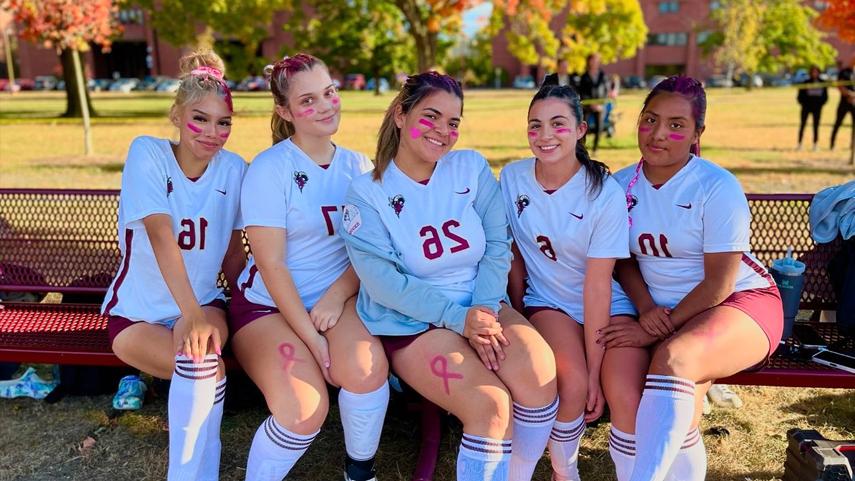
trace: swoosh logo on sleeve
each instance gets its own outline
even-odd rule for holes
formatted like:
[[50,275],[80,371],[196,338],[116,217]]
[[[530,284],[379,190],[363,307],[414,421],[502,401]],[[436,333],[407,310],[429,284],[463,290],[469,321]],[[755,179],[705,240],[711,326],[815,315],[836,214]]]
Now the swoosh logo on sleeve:
[[691,203],[689,203],[685,205],[677,204],[676,205],[681,208],[686,209],[691,209]]
[[577,219],[582,220],[584,216],[584,214],[580,214],[578,215],[574,213],[570,212],[570,215],[576,218]]
[[470,188],[468,186],[464,191],[460,192],[456,192],[456,193],[461,195],[468,194],[470,192]]

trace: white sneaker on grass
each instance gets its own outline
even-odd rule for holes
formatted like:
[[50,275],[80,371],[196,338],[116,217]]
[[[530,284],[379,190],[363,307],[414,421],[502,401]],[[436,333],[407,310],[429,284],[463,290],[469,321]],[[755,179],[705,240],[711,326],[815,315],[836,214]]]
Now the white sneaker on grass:
[[706,395],[710,400],[710,401],[718,407],[727,408],[732,408],[736,409],[742,407],[743,402],[735,392],[731,390],[729,386],[724,384],[713,384]]

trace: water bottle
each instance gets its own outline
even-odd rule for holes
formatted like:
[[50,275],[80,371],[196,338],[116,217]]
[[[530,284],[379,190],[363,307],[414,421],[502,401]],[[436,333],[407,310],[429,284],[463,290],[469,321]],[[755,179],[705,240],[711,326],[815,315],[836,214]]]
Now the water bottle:
[[785,258],[774,260],[770,271],[778,287],[782,300],[784,316],[784,325],[782,342],[792,335],[794,321],[798,311],[803,287],[805,264],[797,260],[792,257],[792,247],[789,247]]

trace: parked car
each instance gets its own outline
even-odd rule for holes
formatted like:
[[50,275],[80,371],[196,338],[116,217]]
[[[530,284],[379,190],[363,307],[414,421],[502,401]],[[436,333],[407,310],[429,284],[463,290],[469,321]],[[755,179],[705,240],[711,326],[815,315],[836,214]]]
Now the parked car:
[[648,80],[647,85],[651,89],[655,87],[659,83],[667,78],[667,76],[661,75],[654,75]]
[[514,78],[512,83],[512,87],[518,89],[534,89],[536,86],[533,76],[529,75],[519,75]]
[[165,78],[156,85],[155,90],[157,92],[168,92],[173,93],[177,91],[181,82],[177,79],[171,78]]
[[34,90],[54,90],[56,86],[57,82],[56,77],[50,76],[36,76],[34,80]]
[[359,73],[353,74],[346,74],[345,79],[344,88],[347,90],[362,90],[366,88],[366,81],[364,75]]
[[632,75],[625,78],[622,83],[622,87],[629,88],[636,88],[643,89],[647,87],[647,83],[644,78],[636,75]]
[[755,74],[749,77],[748,73],[742,73],[737,80],[737,85],[743,87],[748,87],[750,82],[750,86],[757,88],[763,87],[764,83],[763,78],[759,74]]
[[[390,87],[388,80],[385,78],[380,78],[379,87],[379,92],[384,93],[388,91]],[[375,90],[375,85],[377,80],[376,78],[372,78],[367,81],[365,88],[366,90],[373,91]]]
[[98,92],[101,91],[108,91],[114,80],[107,78],[101,78],[99,79],[89,79],[87,83],[88,88],[92,91]]
[[35,86],[35,82],[31,79],[23,78],[19,78],[15,80],[16,87],[15,85],[16,91],[25,91],[34,90]]
[[263,77],[259,76],[249,76],[245,78],[237,85],[236,90],[241,91],[263,91],[268,89],[267,81]]
[[706,80],[705,85],[710,88],[728,88],[733,87],[733,81],[724,75],[713,75]]
[[136,87],[140,82],[140,80],[135,78],[119,78],[109,86],[109,91],[117,92],[128,93]]

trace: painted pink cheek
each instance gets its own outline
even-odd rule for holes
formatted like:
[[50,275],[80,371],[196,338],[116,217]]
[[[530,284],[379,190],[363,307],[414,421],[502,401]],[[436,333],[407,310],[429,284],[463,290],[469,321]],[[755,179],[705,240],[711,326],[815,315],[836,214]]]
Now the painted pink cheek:
[[219,135],[220,138],[224,140],[228,139],[230,135],[230,132],[226,132]]
[[672,140],[676,141],[680,141],[685,139],[685,137],[684,135],[676,134],[669,134],[669,138]]
[[453,130],[449,132],[449,136],[452,138],[458,138],[459,134],[458,131]]
[[566,128],[558,128],[557,130],[556,128],[556,133],[561,134],[568,134],[570,133],[570,129]]
[[309,108],[299,113],[299,116],[302,117],[306,117],[311,115],[315,113],[315,109],[311,108]]
[[334,105],[338,105],[340,103],[340,99],[337,97],[335,97],[331,99],[331,103]]
[[533,139],[537,137],[537,135],[538,135],[536,131],[529,131],[528,133],[528,137]]
[[638,128],[638,130],[639,132],[646,133],[651,131],[651,129],[650,127],[646,127],[642,126]]
[[419,119],[419,124],[423,125],[429,128],[429,129],[433,129],[435,128],[435,124],[425,119]]
[[412,139],[417,139],[422,136],[422,131],[415,127],[410,129],[410,135]]
[[202,132],[202,128],[199,127],[192,123],[187,122],[186,126],[187,128],[194,133],[198,134]]

